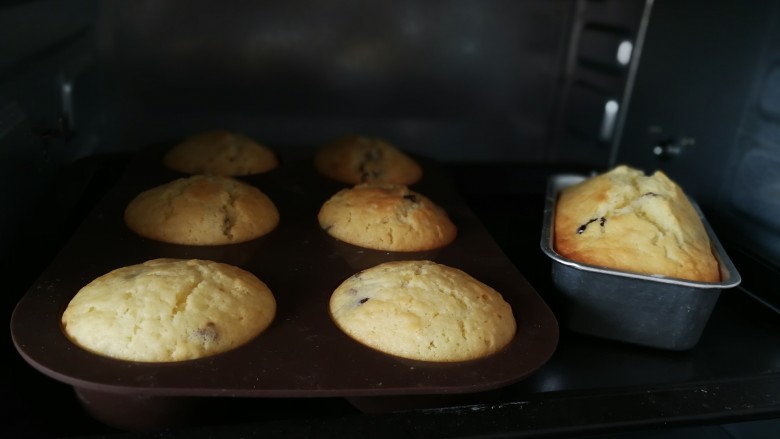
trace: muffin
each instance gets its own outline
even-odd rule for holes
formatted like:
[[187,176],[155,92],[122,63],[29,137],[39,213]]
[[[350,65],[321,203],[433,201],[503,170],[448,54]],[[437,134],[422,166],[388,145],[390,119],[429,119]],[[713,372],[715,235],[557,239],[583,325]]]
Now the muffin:
[[384,263],[360,272],[347,279],[336,288],[330,297],[329,308],[332,320],[342,331],[357,342],[390,355],[413,360],[437,362],[452,362],[473,360],[486,357],[499,351],[509,344],[515,335],[517,327],[511,306],[505,301],[500,293],[461,270],[426,260],[416,261],[399,261]]
[[719,265],[712,251],[710,240],[699,215],[680,187],[660,170],[648,176],[642,171],[621,164],[608,172],[587,179],[560,192],[556,205],[554,227],[554,249],[562,256],[581,263],[618,270],[704,282],[716,282],[720,280]]
[[170,243],[188,245],[218,245],[238,243],[258,238],[272,231],[279,224],[279,213],[273,201],[256,187],[229,177],[197,175],[175,180],[140,193],[127,205],[124,215],[125,224],[137,234],[155,240]]
[[115,359],[142,362],[171,362],[196,359],[223,353],[241,346],[263,333],[273,321],[276,311],[276,301],[268,286],[252,274],[234,266],[206,260],[154,259],[140,264],[121,267],[95,279],[79,290],[69,303],[61,317],[62,327],[67,336],[73,343],[90,352]]
[[314,166],[321,174],[338,181],[354,185],[362,182],[379,181],[404,185],[411,185],[419,181],[422,177],[423,172],[421,167],[415,160],[393,145],[382,139],[352,135],[341,138],[336,141],[321,148],[314,157]]
[[426,251],[446,246],[456,238],[457,228],[444,210],[426,197],[402,185],[375,182],[359,184],[351,188],[343,189],[335,194],[322,205],[318,215],[319,225],[330,235],[338,240],[369,249],[400,252]]
[[170,169],[187,174],[204,174],[224,176],[240,176],[258,174],[272,170],[278,166],[278,160],[274,152],[269,148],[256,142],[247,136],[223,130],[213,130],[191,136],[167,151],[163,158],[164,165]]

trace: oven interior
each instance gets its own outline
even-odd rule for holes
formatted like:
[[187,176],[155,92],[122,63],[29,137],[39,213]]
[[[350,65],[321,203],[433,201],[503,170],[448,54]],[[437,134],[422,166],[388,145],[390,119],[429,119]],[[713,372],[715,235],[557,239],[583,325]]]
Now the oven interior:
[[[305,158],[324,142],[353,132],[386,138],[410,152],[441,162],[450,169],[459,190],[510,258],[542,295],[549,287],[549,262],[539,252],[538,235],[545,178],[558,171],[593,173],[623,162],[650,171],[662,168],[700,204],[742,274],[741,292],[759,305],[750,310],[776,327],[780,296],[772,287],[780,260],[780,98],[780,30],[777,1],[761,0],[745,4],[723,1],[607,0],[386,2],[238,1],[227,4],[207,1],[130,2],[17,0],[0,7],[0,174],[3,184],[2,246],[4,263],[15,271],[7,300],[8,317],[19,299],[139,150],[207,129],[233,129],[272,145],[284,160]],[[721,356],[713,340],[686,359],[562,334],[561,350],[540,377],[520,384],[512,396],[561,391],[576,394],[589,390],[676,383],[780,370],[780,359],[766,351],[748,371],[728,365],[714,366],[699,375],[691,370]],[[276,414],[291,419],[313,411],[338,417],[353,413],[342,400],[274,401]],[[23,394],[32,386],[58,387],[16,358],[18,373],[26,378],[11,388]],[[590,349],[599,350],[607,363],[624,367],[598,373],[599,361],[582,359]],[[43,415],[22,413],[40,401],[22,396],[19,423],[27,424]],[[744,316],[738,315],[719,331],[738,330]],[[54,401],[74,398],[64,384]],[[660,374],[651,379],[627,371],[631,368]],[[539,411],[540,426],[556,423]],[[86,416],[76,407],[68,409],[77,420]],[[581,364],[587,372],[571,372],[570,364]],[[608,401],[617,408],[619,398],[611,394]]]

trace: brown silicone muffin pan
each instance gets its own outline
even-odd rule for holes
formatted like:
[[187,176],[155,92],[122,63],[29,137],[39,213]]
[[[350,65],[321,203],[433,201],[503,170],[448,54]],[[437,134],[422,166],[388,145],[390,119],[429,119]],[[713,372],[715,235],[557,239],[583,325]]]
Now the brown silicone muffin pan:
[[[455,241],[442,249],[418,253],[391,253],[366,249],[335,241],[319,227],[316,216],[322,203],[345,185],[318,175],[309,160],[282,162],[279,168],[264,174],[239,178],[260,188],[277,204],[281,218],[279,226],[268,235],[247,243],[208,247],[165,244],[140,237],[126,228],[121,217],[126,204],[139,192],[186,175],[164,169],[160,162],[164,147],[153,147],[138,154],[106,197],[92,211],[59,254],[17,305],[11,321],[12,338],[18,351],[29,364],[50,377],[69,384],[85,395],[149,397],[226,396],[259,397],[360,397],[469,394],[500,388],[528,377],[551,357],[558,342],[558,324],[550,309],[503,252],[454,189],[446,174],[431,161],[420,159],[426,171],[422,180],[411,187],[445,208],[460,231]],[[72,344],[64,335],[59,318],[72,297],[84,285],[108,271],[159,257],[208,259],[235,265],[254,273],[271,288],[279,305],[273,325],[256,339],[232,351],[207,358],[175,363],[154,364],[120,361],[92,354]],[[401,259],[428,259],[460,269],[499,291],[512,306],[518,325],[517,335],[506,349],[485,359],[456,363],[426,363],[396,358],[364,347],[341,333],[328,316],[328,302],[331,292],[348,276],[382,262]]]

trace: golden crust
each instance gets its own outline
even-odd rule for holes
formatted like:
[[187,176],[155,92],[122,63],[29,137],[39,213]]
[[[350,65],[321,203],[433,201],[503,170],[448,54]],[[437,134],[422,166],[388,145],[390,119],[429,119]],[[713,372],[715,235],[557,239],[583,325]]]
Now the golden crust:
[[514,338],[517,328],[512,309],[499,292],[460,270],[430,261],[398,261],[381,264],[353,275],[335,289],[329,301],[330,314],[337,326],[354,340],[385,353],[413,360],[444,362],[467,361],[485,357],[501,350]]
[[365,183],[339,191],[323,204],[318,214],[319,225],[336,239],[355,245],[376,250],[397,251],[425,251],[442,247],[452,242],[457,234],[457,228],[443,209],[426,197],[403,186],[385,183]]
[[411,185],[419,181],[422,177],[423,172],[421,167],[416,161],[399,149],[385,140],[352,135],[344,137],[320,149],[314,157],[314,166],[321,174],[338,181],[351,184],[372,181],[379,181],[404,185]]
[[204,174],[224,176],[237,176],[259,174],[275,169],[278,165],[278,160],[274,152],[269,148],[256,142],[247,136],[222,130],[214,130],[193,135],[170,149],[163,158],[164,165],[173,170],[188,174]]
[[245,242],[262,236],[272,231],[279,224],[279,213],[273,202],[257,188],[246,183],[227,177],[198,175],[179,179],[142,192],[129,203],[124,214],[125,222],[130,229],[142,236],[164,242],[188,245],[218,245]]
[[556,205],[554,231],[555,250],[564,257],[591,265],[651,275],[657,275],[703,282],[716,282],[720,280],[718,263],[713,254],[709,238],[698,214],[680,187],[659,170],[649,177],[641,171],[624,166],[619,166],[609,172],[591,178],[561,191]]
[[167,362],[197,359],[225,352],[242,345],[264,332],[274,319],[276,311],[276,301],[268,286],[252,274],[232,265],[203,260],[155,259],[143,263],[119,268],[95,279],[81,289],[69,303],[61,318],[63,329],[69,339],[82,348],[96,354],[122,360],[146,362]]

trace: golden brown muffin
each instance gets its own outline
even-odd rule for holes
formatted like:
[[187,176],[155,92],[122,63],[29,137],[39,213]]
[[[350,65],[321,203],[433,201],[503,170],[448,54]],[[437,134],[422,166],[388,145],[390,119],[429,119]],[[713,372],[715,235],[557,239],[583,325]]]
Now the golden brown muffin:
[[314,157],[314,167],[322,174],[335,180],[351,184],[357,184],[362,182],[379,181],[404,185],[412,185],[421,179],[423,172],[421,167],[415,160],[393,145],[382,139],[352,135],[344,137],[320,149]]
[[229,177],[197,175],[172,181],[141,193],[128,204],[124,216],[127,226],[139,235],[162,242],[189,245],[218,245],[245,242],[262,236],[272,231],[279,224],[279,213],[273,202],[256,187]]
[[332,319],[339,328],[356,341],[385,353],[413,360],[444,362],[466,361],[485,357],[503,349],[515,336],[517,325],[511,307],[498,292],[459,269],[424,260],[388,262],[357,273],[344,281],[331,295],[329,307]]
[[679,186],[660,171],[648,176],[641,171],[623,165],[562,190],[557,201],[554,228],[554,248],[560,255],[578,262],[618,270],[705,282],[716,282],[720,280],[718,263],[713,254],[709,238],[699,215]]
[[456,238],[457,229],[444,210],[429,199],[405,186],[386,183],[363,183],[350,188],[339,191],[323,204],[318,214],[319,224],[326,232],[338,240],[369,249],[404,252],[433,250],[449,244]]
[[269,148],[256,142],[247,136],[223,130],[214,130],[193,135],[170,149],[163,158],[164,165],[173,170],[188,174],[204,174],[224,176],[240,176],[258,174],[272,170],[278,166],[278,160],[274,152]]
[[138,264],[119,268],[95,279],[81,289],[69,303],[61,318],[63,329],[69,339],[82,348],[96,354],[122,360],[145,362],[171,362],[201,358],[229,351],[244,344],[261,334],[273,321],[276,311],[276,301],[270,289],[254,275],[235,266],[204,260],[157,259]]

